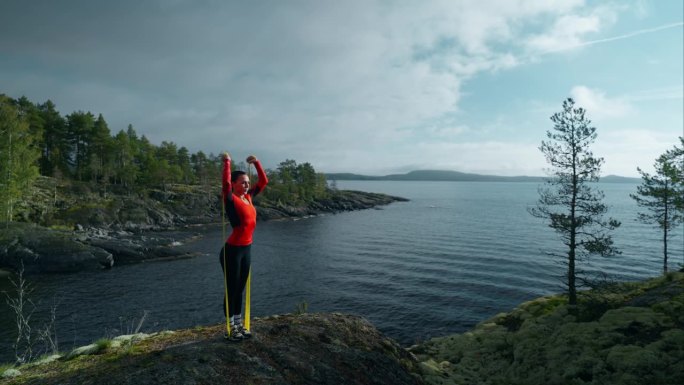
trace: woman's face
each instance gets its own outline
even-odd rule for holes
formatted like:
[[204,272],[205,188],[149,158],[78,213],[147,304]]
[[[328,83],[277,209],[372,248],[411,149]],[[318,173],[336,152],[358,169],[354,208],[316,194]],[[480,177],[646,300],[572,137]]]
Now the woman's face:
[[235,195],[241,196],[247,193],[250,187],[250,183],[249,178],[247,175],[240,175],[233,183],[233,191]]

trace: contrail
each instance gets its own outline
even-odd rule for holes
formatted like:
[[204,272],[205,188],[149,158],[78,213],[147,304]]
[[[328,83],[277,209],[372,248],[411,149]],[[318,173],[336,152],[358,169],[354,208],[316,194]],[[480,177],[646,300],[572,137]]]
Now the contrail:
[[684,22],[680,22],[676,23],[668,24],[653,28],[639,30],[626,34],[609,38],[595,40],[586,42],[579,44],[580,46],[589,45],[606,42],[628,38],[639,35],[676,27],[683,26]]
[[561,48],[544,51],[544,53],[550,53],[555,52],[586,46],[602,43],[624,39],[644,34],[655,32],[666,29],[684,26],[684,22],[677,22],[656,27],[652,28],[644,29],[639,30],[622,35],[607,38],[588,41]]

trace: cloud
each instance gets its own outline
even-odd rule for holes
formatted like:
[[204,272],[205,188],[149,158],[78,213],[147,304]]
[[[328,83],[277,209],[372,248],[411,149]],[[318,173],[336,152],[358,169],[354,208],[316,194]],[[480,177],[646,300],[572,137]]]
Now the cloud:
[[625,128],[619,130],[604,130],[599,136],[593,148],[595,154],[604,157],[605,161],[602,171],[602,175],[617,175],[638,177],[636,166],[649,173],[654,171],[653,167],[656,157],[668,150],[678,143],[676,135],[672,135],[668,132],[661,132],[653,127]]
[[552,29],[547,33],[534,36],[529,39],[528,44],[533,51],[550,52],[563,50],[581,45],[584,36],[587,34],[600,31],[601,27],[601,20],[598,15],[581,16],[575,15],[568,15],[558,19]]
[[669,86],[643,90],[631,93],[625,96],[625,99],[631,102],[654,101],[675,100],[684,98],[684,85],[675,85],[673,86]]
[[429,156],[416,163],[423,169],[437,169],[458,170],[464,172],[511,176],[528,175],[544,175],[541,167],[544,163],[543,156],[538,149],[539,143],[490,141],[474,142],[443,141],[438,144],[430,144],[426,143],[416,145]]
[[572,88],[570,94],[575,101],[577,105],[585,109],[588,113],[590,117],[597,118],[613,118],[624,117],[632,111],[632,108],[628,102],[621,98],[612,99],[608,98],[603,91],[580,85]]
[[[427,152],[445,159],[454,156],[443,147],[446,141],[463,142],[466,135],[481,130],[458,121],[464,84],[480,74],[507,70],[526,63],[531,46],[534,52],[575,44],[610,25],[614,12],[607,7],[589,7],[581,0],[477,0],[388,3],[383,1],[271,3],[164,1],[141,2],[126,0],[107,3],[71,0],[67,5],[38,0],[31,2],[10,1],[0,16],[0,57],[12,59],[0,62],[0,83],[11,96],[26,95],[36,102],[51,98],[63,114],[79,109],[103,113],[114,132],[131,124],[155,143],[168,139],[193,151],[256,153],[271,166],[286,158],[308,161],[330,170],[399,167]],[[579,98],[608,113],[625,113],[626,103],[585,87],[576,89]],[[462,145],[451,149],[481,158],[481,164],[460,163],[472,171],[489,167],[487,160],[476,156],[478,152]],[[523,150],[513,153],[499,147],[526,170],[530,167]],[[483,152],[497,145],[482,142]],[[504,169],[510,163],[491,161]]]

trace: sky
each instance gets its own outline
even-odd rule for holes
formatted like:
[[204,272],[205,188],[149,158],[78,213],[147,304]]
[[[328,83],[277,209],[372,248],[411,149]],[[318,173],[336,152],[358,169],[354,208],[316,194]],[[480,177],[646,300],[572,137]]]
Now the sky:
[[553,127],[550,116],[562,109],[562,101],[571,96],[586,112],[599,133],[592,152],[605,160],[601,175],[638,176],[637,167],[651,172],[654,160],[684,137],[684,0],[623,0],[617,1],[549,0],[354,0],[336,1],[106,0],[1,0],[0,5],[0,92],[15,98],[25,96],[34,102],[53,101],[63,116],[78,110],[103,115],[113,134],[130,125],[156,145],[169,140],[192,151],[218,154],[228,150],[236,160],[255,154],[268,169],[287,159],[310,163],[319,171],[382,175],[426,168],[498,175],[544,175],[548,166],[538,147]]

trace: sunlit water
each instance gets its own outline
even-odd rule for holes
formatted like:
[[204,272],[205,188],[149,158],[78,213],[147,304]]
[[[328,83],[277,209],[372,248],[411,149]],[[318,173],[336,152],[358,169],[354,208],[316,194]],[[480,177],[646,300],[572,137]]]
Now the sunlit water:
[[[258,223],[253,248],[252,315],[259,316],[291,312],[305,302],[309,312],[340,312],[358,314],[370,320],[383,332],[406,345],[431,337],[464,331],[496,313],[509,310],[523,301],[562,290],[560,279],[564,269],[544,251],[559,250],[560,242],[556,234],[541,221],[528,214],[527,208],[536,205],[537,183],[338,181],[338,188],[388,193],[409,198],[410,202],[395,203],[382,208],[302,219]],[[201,229],[205,236],[200,241],[184,246],[201,253],[200,257],[169,262],[153,262],[117,267],[107,271],[29,277],[34,289],[32,297],[38,308],[32,319],[39,326],[46,322],[49,307],[56,305],[56,329],[61,351],[102,338],[134,331],[145,314],[140,331],[146,332],[221,323],[223,285],[218,257],[222,236],[220,226]],[[635,280],[660,274],[663,265],[659,230],[635,221],[638,208],[629,196],[637,187],[632,184],[600,184],[610,208],[609,215],[624,222],[614,234],[615,243],[624,254],[607,259],[596,257],[587,268],[604,270],[620,280]],[[11,342],[14,334],[12,315],[4,301],[0,305],[0,361],[12,360]],[[684,253],[683,230],[681,226],[670,241],[671,269],[681,266]],[[7,279],[0,278],[0,290],[10,290]]]

